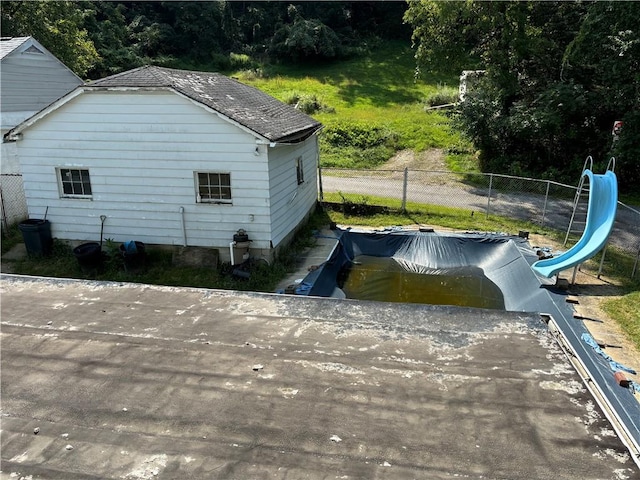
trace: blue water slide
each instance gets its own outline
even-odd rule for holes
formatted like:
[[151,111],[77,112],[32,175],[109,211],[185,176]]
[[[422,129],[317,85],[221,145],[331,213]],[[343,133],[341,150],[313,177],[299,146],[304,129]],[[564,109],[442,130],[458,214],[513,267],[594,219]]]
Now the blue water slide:
[[549,278],[561,271],[565,270],[580,264],[597,254],[605,245],[615,222],[618,198],[618,185],[615,173],[609,170],[603,175],[594,174],[591,170],[585,169],[582,177],[587,177],[589,182],[589,195],[587,216],[585,229],[579,241],[571,248],[559,256],[538,261],[532,265],[532,269],[538,274],[544,277]]

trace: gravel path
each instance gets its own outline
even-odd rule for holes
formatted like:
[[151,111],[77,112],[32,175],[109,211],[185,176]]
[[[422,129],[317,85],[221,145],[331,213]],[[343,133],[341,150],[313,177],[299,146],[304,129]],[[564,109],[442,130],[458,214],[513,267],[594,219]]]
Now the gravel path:
[[[525,192],[525,188],[530,187],[534,184],[522,179],[523,190],[509,192],[492,190],[490,203],[488,199],[489,189],[471,186],[458,180],[455,174],[439,171],[409,171],[409,180],[407,188],[407,200],[412,202],[468,209],[484,215],[488,210],[493,214],[530,221],[566,231],[570,221],[572,210],[572,199],[549,197],[545,206],[545,195]],[[403,170],[383,171],[340,171],[338,177],[335,170],[323,169],[322,176],[322,189],[324,193],[336,192],[394,198],[401,201],[403,193]],[[613,244],[635,255],[640,247],[640,207],[636,208],[620,205],[611,239]],[[395,161],[393,166],[405,168]]]

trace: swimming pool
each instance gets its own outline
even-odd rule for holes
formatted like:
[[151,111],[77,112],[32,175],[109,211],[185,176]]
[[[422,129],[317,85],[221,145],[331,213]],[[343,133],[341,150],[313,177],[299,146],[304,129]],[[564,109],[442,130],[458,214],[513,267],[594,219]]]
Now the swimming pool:
[[323,265],[304,279],[308,295],[366,300],[489,308],[510,311],[540,311],[551,301],[547,289],[541,289],[541,282],[529,266],[538,258],[526,239],[507,235],[470,233],[464,234],[410,231],[370,232],[338,230],[336,234],[338,241],[331,255]]

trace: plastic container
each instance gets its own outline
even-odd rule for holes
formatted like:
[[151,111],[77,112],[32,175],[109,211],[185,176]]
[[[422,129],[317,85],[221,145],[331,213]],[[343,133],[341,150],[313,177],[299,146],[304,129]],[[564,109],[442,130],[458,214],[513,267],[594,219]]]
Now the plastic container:
[[96,242],[88,242],[78,246],[73,249],[73,253],[81,267],[84,269],[95,269],[101,266],[102,262],[102,252],[100,244]]
[[22,222],[18,225],[23,237],[27,253],[32,256],[41,256],[48,255],[52,252],[53,240],[51,234],[51,225],[49,221],[45,219],[29,219]]
[[124,260],[125,268],[130,269],[135,269],[146,266],[146,252],[145,243],[138,241],[130,241],[119,245],[119,250]]

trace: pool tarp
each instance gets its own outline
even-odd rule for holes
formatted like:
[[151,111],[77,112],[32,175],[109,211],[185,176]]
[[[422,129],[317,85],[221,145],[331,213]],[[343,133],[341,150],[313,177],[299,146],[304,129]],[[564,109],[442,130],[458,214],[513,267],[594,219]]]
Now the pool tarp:
[[400,231],[376,232],[372,233],[347,230],[336,230],[337,245],[325,263],[302,280],[306,288],[301,293],[305,295],[327,297],[345,297],[337,285],[338,274],[361,255],[393,258],[408,271],[432,274],[471,265],[481,269],[485,277],[498,286],[504,296],[504,310],[516,312],[534,312],[547,315],[554,320],[572,350],[587,370],[591,381],[595,382],[619,421],[636,444],[640,446],[640,406],[632,389],[622,387],[616,382],[611,363],[583,340],[583,334],[589,332],[582,321],[573,317],[573,307],[566,302],[566,293],[549,284],[548,280],[537,276],[530,266],[539,259],[525,238],[495,234],[455,234],[432,232]]
[[479,268],[487,279],[498,286],[504,297],[504,309],[510,311],[540,311],[540,306],[549,302],[548,293],[540,288],[540,283],[529,267],[537,258],[526,241],[518,237],[490,236],[473,234],[467,235],[442,235],[435,233],[408,232],[380,233],[363,233],[344,231],[340,237],[339,244],[328,261],[317,271],[308,276],[304,281],[312,286],[308,291],[308,295],[329,297],[341,295],[335,291],[338,274],[357,257],[361,255],[392,258],[407,271],[422,274],[437,275],[465,267]]

